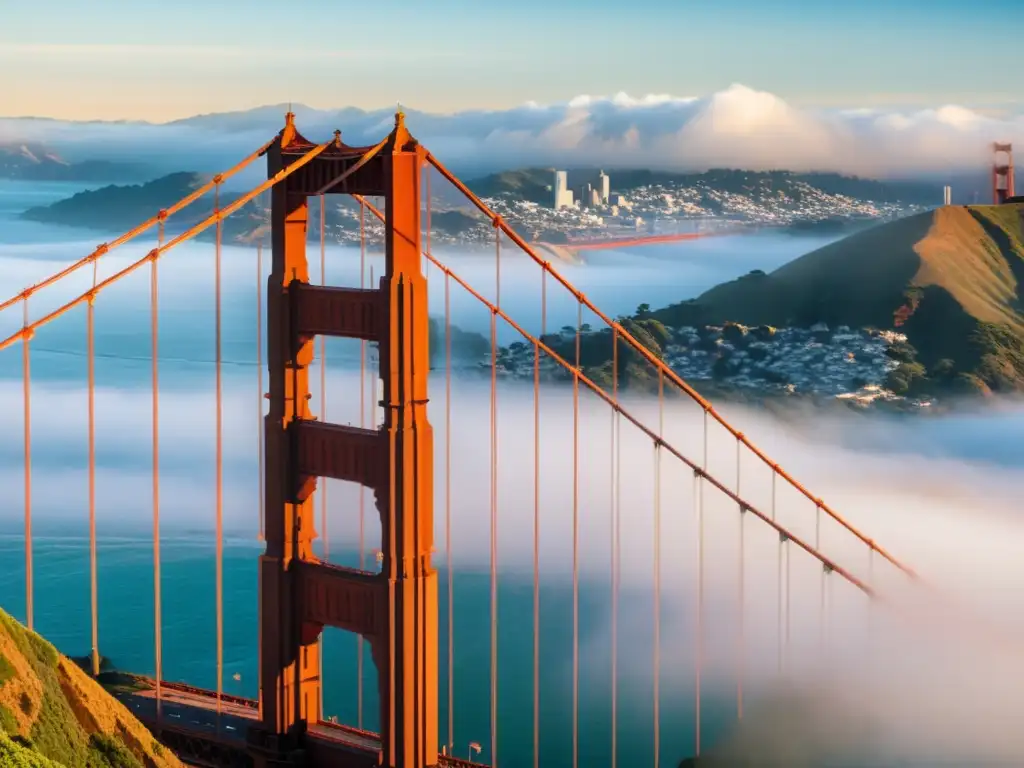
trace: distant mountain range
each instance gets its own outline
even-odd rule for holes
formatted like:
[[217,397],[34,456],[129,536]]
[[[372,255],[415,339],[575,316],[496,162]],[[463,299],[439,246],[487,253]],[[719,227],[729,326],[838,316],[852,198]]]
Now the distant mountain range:
[[9,179],[29,181],[106,182],[135,180],[145,171],[140,166],[103,160],[87,160],[80,162],[68,162],[51,149],[40,144],[13,143],[0,145],[0,179]]

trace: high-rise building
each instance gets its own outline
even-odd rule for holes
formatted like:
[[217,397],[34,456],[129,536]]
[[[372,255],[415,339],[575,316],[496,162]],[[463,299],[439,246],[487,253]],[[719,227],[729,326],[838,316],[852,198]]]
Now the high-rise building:
[[572,203],[572,192],[568,190],[567,175],[567,171],[561,171],[555,170],[554,194],[553,205],[555,211],[564,207],[571,207]]
[[951,206],[951,186],[947,185],[944,188],[944,206]]
[[579,199],[581,207],[588,207],[593,205],[593,192],[591,183],[585,183],[582,187]]
[[599,181],[598,190],[600,194],[600,202],[606,205],[610,202],[610,177],[602,171],[599,172]]

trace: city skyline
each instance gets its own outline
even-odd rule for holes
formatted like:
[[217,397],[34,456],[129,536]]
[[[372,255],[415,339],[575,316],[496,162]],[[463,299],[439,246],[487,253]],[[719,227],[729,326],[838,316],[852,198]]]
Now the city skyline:
[[[1018,113],[1024,104],[1012,67],[993,64],[992,50],[1017,50],[1024,39],[1024,5],[1017,0],[989,0],[968,5],[947,0],[862,0],[853,7],[788,0],[721,0],[717,3],[641,0],[625,6],[605,0],[564,0],[556,5],[529,0],[513,5],[472,5],[462,0],[439,0],[428,7],[401,0],[385,15],[369,7],[345,8],[343,24],[310,25],[299,34],[300,24],[336,9],[324,0],[309,0],[298,15],[294,8],[259,1],[211,4],[182,0],[172,7],[148,0],[126,5],[108,0],[95,0],[87,14],[72,0],[6,8],[0,36],[0,68],[15,75],[0,83],[0,103],[5,116],[162,121],[292,102],[323,109],[353,106],[373,110],[400,103],[428,112],[508,109],[525,103],[560,104],[582,94],[668,94],[692,98],[720,91],[739,81],[769,92],[798,107],[915,109],[955,104],[996,116]],[[601,39],[607,55],[583,57]]]

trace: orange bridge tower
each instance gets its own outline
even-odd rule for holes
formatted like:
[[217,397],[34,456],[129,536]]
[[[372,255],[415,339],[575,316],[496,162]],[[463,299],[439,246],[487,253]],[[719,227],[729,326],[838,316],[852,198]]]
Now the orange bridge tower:
[[[258,766],[289,765],[306,746],[303,734],[322,717],[318,638],[325,626],[337,627],[366,637],[378,672],[381,713],[381,766],[397,768],[424,768],[438,763],[438,578],[430,560],[433,543],[433,432],[427,419],[428,333],[427,283],[422,272],[421,223],[421,175],[426,153],[406,130],[402,113],[397,113],[394,130],[378,147],[347,147],[337,131],[332,144],[273,188],[271,206],[272,270],[267,283],[268,319],[269,412],[265,419],[266,469],[264,481],[266,550],[259,564],[261,725],[250,733],[250,747]],[[309,196],[348,194],[383,197],[385,205],[386,267],[378,286],[366,290],[310,285],[306,251]],[[308,372],[316,335],[361,339],[378,343],[385,423],[378,430],[328,424],[310,414]],[[381,521],[383,562],[380,573],[341,568],[318,560],[311,545],[316,536],[313,497],[319,477],[359,483],[373,490]],[[317,148],[297,132],[291,112],[282,131],[267,151],[269,178]]]

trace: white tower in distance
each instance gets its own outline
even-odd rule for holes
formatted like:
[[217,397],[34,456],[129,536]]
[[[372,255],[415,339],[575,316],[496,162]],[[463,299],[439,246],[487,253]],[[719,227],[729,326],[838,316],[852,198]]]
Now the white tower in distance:
[[572,191],[568,189],[567,176],[567,172],[555,170],[554,197],[553,206],[556,211],[564,207],[573,207]]
[[951,206],[951,186],[947,185],[944,188],[944,206]]
[[599,184],[598,189],[600,196],[600,202],[605,205],[609,204],[610,198],[610,177],[602,171],[599,172]]

